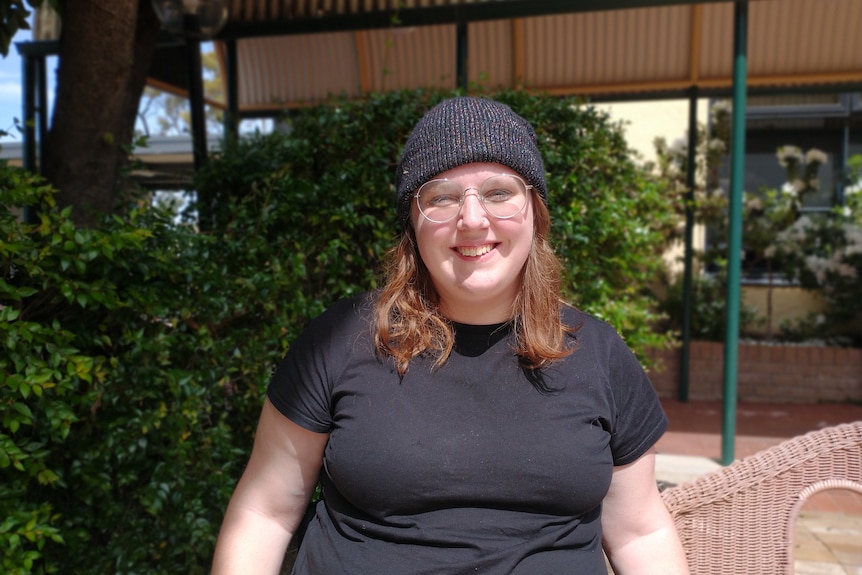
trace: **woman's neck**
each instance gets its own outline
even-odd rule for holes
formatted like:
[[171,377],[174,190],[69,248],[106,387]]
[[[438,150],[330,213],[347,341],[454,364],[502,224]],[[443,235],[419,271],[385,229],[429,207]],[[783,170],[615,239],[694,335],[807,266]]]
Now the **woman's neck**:
[[490,325],[503,323],[511,320],[513,316],[513,309],[510,303],[499,304],[487,303],[483,305],[475,305],[463,304],[454,306],[444,301],[440,305],[440,310],[443,316],[454,322],[470,325]]

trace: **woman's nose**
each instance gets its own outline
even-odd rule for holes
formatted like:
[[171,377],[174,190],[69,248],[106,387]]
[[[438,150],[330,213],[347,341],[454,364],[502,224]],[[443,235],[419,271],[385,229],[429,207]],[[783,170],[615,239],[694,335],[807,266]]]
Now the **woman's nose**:
[[459,216],[459,223],[465,227],[480,227],[486,220],[486,213],[477,194],[465,194]]

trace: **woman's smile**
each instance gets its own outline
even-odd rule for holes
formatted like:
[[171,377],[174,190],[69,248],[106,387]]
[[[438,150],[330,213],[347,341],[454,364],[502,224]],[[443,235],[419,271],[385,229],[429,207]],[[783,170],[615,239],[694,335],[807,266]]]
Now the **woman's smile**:
[[496,247],[497,243],[489,243],[484,245],[474,246],[459,246],[454,249],[461,255],[468,258],[474,258],[485,255],[490,252]]

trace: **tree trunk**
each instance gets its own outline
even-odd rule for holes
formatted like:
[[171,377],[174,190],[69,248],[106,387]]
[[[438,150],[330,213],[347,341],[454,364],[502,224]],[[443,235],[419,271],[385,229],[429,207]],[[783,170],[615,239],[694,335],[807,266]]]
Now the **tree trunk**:
[[104,214],[112,214],[121,206],[123,185],[120,177],[127,163],[139,101],[145,83],[160,26],[149,0],[66,0],[60,42],[56,97],[50,131],[47,138],[43,172],[59,191],[58,202],[61,206],[74,206],[73,218],[80,226],[98,226]]

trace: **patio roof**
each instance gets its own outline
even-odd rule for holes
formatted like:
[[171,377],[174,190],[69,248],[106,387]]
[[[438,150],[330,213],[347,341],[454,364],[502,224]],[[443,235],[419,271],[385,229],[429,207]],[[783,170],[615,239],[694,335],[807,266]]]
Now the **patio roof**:
[[[271,115],[285,109],[324,101],[333,94],[356,98],[368,92],[416,88],[520,88],[556,95],[578,95],[597,100],[687,97],[694,88],[702,95],[729,94],[733,82],[733,3],[633,0],[229,0],[229,21],[216,39],[224,79],[233,83],[237,112],[243,117]],[[858,45],[859,25],[862,21],[862,3],[857,0],[758,0],[749,2],[747,83],[750,93],[800,91],[862,91],[862,52]],[[162,87],[182,91],[182,84],[162,83]]]

